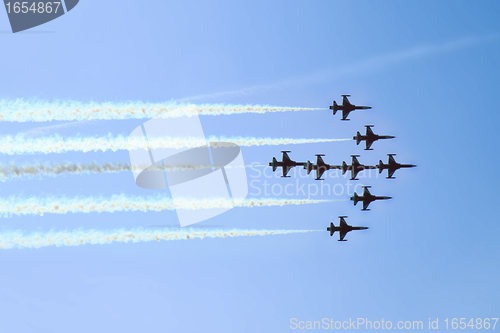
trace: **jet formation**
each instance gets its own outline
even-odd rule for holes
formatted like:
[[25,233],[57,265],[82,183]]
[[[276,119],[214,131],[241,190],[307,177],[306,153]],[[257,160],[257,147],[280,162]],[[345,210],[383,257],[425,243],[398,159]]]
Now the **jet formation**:
[[[357,177],[359,173],[365,170],[378,169],[380,174],[387,169],[387,179],[396,179],[393,176],[396,170],[404,168],[412,168],[417,165],[411,164],[402,164],[395,161],[394,156],[397,154],[388,154],[388,163],[384,164],[381,159],[377,165],[365,165],[360,163],[358,159],[359,155],[351,155],[351,164],[347,164],[344,160],[340,165],[327,164],[323,159],[326,154],[315,154],[316,158],[316,164],[309,161],[305,162],[298,162],[291,160],[288,154],[291,151],[282,151],[283,154],[282,161],[277,161],[275,157],[269,164],[272,168],[274,173],[278,167],[282,167],[282,177],[287,177],[288,172],[295,167],[301,166],[306,170],[308,175],[314,170],[315,172],[315,180],[324,180],[322,177],[327,170],[340,170],[343,176],[346,172],[350,171],[350,180],[359,180]],[[374,142],[382,139],[392,139],[396,136],[388,135],[379,135],[374,133],[372,129],[373,125],[365,125],[366,133],[363,135],[358,131],[353,138],[358,146],[362,141],[366,141],[364,150],[372,150],[372,146]],[[353,195],[350,199],[355,207],[359,201],[363,203],[362,211],[369,211],[368,206],[374,201],[391,199],[393,197],[387,196],[379,196],[371,194],[369,190],[370,186],[363,186],[363,193],[359,196],[355,190]],[[333,105],[329,107],[333,112],[334,116],[337,111],[342,111],[342,116],[341,120],[347,120],[348,115],[355,110],[362,110],[371,109],[371,106],[358,106],[351,104],[347,97],[351,95],[341,95],[343,99],[342,105],[338,105],[334,100]],[[339,241],[345,241],[345,237],[347,233],[353,230],[361,230],[368,229],[368,227],[357,227],[348,225],[345,220],[346,216],[339,216],[340,220],[339,226],[335,226],[332,221],[327,229],[331,237],[337,230],[339,233]]]

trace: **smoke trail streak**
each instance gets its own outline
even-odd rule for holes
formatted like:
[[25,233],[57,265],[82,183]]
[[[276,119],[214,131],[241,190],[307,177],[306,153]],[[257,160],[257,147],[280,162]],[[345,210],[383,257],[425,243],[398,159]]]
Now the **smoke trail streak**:
[[158,118],[170,118],[199,115],[225,115],[247,113],[258,113],[292,111],[316,110],[316,108],[285,107],[262,105],[240,105],[206,104],[199,105],[191,104],[181,104],[173,102],[162,103],[132,102],[115,103],[111,102],[98,103],[94,102],[84,103],[70,100],[62,101],[57,100],[52,102],[33,99],[29,100],[19,99],[0,99],[0,121],[13,122],[40,122],[56,120],[62,121],[99,119],[104,120],[131,119]]
[[247,199],[239,201],[234,201],[221,198],[206,199],[202,200],[180,199],[173,200],[170,198],[158,197],[134,197],[122,195],[115,195],[107,198],[103,197],[70,198],[62,197],[35,197],[26,199],[15,197],[0,198],[0,214],[6,217],[14,215],[42,215],[46,213],[62,214],[71,213],[89,213],[137,211],[157,211],[180,209],[193,210],[219,208],[275,206],[311,204],[329,202],[338,200],[285,199],[270,198],[254,199]]
[[319,230],[240,230],[236,229],[232,230],[201,230],[191,229],[175,231],[148,231],[139,228],[130,230],[112,230],[108,231],[88,230],[65,231],[41,233],[39,232],[25,235],[18,231],[0,234],[0,249],[25,248],[37,248],[49,246],[76,246],[88,244],[109,244],[117,242],[133,243],[166,240],[179,240],[211,238],[220,238],[250,236],[280,235],[319,232]]
[[261,167],[265,167],[265,165],[251,164],[253,165],[227,165],[223,166],[201,165],[160,165],[156,164],[151,166],[142,166],[132,167],[129,163],[117,162],[107,162],[99,163],[95,162],[87,163],[79,163],[61,162],[63,163],[43,164],[41,163],[27,164],[19,166],[14,163],[7,165],[0,164],[0,181],[5,181],[24,178],[31,178],[37,176],[51,176],[53,177],[67,173],[70,174],[89,174],[94,173],[98,174],[107,173],[116,173],[130,171],[142,171],[147,167],[149,171],[178,171],[185,170],[221,168]]
[[98,137],[76,137],[64,138],[57,135],[45,137],[26,137],[22,135],[0,137],[0,153],[11,155],[22,154],[79,152],[102,151],[132,150],[137,149],[174,148],[178,149],[205,145],[207,141],[216,147],[221,147],[228,146],[228,142],[243,146],[281,145],[343,141],[351,141],[351,139],[304,139],[282,138],[223,137],[209,136],[205,142],[205,138],[187,137],[183,138],[175,137],[162,137],[146,140],[142,138],[130,138],[119,135],[115,137],[111,135]]

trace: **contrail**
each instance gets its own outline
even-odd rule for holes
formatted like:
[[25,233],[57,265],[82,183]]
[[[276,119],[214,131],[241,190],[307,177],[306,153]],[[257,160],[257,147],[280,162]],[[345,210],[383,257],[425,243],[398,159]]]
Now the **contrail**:
[[0,214],[4,216],[21,215],[42,215],[46,213],[62,214],[71,213],[87,213],[143,211],[157,211],[180,209],[192,210],[218,208],[248,207],[298,205],[330,202],[339,200],[283,199],[273,198],[250,199],[238,200],[234,201],[222,198],[217,198],[200,200],[186,199],[178,199],[174,200],[158,196],[156,197],[139,197],[127,196],[122,194],[109,197],[87,197],[83,198],[79,197],[74,198],[60,197],[34,197],[25,199],[17,197],[12,197],[0,198]]
[[297,234],[315,232],[319,232],[319,230],[240,230],[236,229],[232,230],[201,230],[192,229],[173,231],[151,231],[138,228],[130,230],[113,230],[107,231],[89,230],[61,231],[57,232],[53,231],[44,233],[37,232],[26,235],[19,231],[0,234],[0,249],[25,248],[39,248],[49,246],[76,246],[88,244],[110,244],[116,242],[132,243],[167,240],[184,240],[191,239],[239,237],[244,236],[259,236],[274,235]]
[[221,168],[265,167],[265,165],[254,164],[250,165],[227,165],[223,166],[201,165],[157,165],[159,164],[132,167],[129,163],[117,162],[103,162],[77,163],[64,162],[60,163],[37,163],[21,165],[17,165],[14,163],[6,164],[0,164],[0,181],[5,181],[24,178],[29,178],[37,176],[56,176],[64,174],[89,174],[94,173],[98,174],[109,173],[116,173],[130,171],[143,171],[146,167],[150,171],[158,170],[161,171],[180,171],[185,170]]
[[134,102],[124,102],[120,103],[108,102],[101,103],[93,102],[84,103],[70,100],[57,100],[52,102],[34,99],[27,100],[23,99],[0,99],[0,121],[9,122],[32,122],[84,120],[93,120],[97,119],[104,120],[159,118],[173,118],[185,116],[206,115],[225,115],[247,113],[258,113],[292,111],[318,110],[314,108],[290,107],[259,105],[236,105],[214,104],[185,104],[173,102],[162,103]]
[[221,136],[222,137],[211,136],[206,139],[194,137],[159,137],[146,140],[138,137],[131,138],[120,135],[114,136],[110,135],[106,136],[94,137],[74,137],[64,138],[57,135],[45,137],[26,137],[22,135],[0,137],[0,153],[11,155],[23,154],[81,152],[113,151],[124,150],[166,148],[174,148],[178,149],[192,147],[197,147],[205,145],[209,142],[211,146],[218,147],[229,146],[228,142],[242,146],[280,145],[348,141],[353,139],[304,139],[282,138],[227,137]]

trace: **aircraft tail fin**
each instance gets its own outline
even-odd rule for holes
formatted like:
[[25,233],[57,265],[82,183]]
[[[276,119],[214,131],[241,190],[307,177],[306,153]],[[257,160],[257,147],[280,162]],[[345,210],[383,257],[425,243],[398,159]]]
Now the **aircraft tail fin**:
[[330,236],[332,236],[334,234],[335,230],[333,223],[331,221],[329,230],[330,232]]
[[304,167],[307,171],[308,176],[312,170],[312,163],[308,160],[305,165]]
[[360,200],[359,197],[355,191],[352,199],[354,203],[355,207]]
[[355,138],[356,138],[356,143],[358,146],[361,141],[361,135],[359,131],[357,131],[357,134]]
[[382,160],[379,160],[378,168],[379,170],[379,174],[382,173],[383,169],[383,164]]
[[277,164],[278,162],[274,156],[273,158],[273,165],[272,163],[273,173],[277,168]]
[[342,166],[342,175],[344,175],[347,171],[348,167],[345,161],[343,161]]
[[335,115],[338,110],[339,110],[338,105],[335,100],[334,102],[333,100],[333,115]]

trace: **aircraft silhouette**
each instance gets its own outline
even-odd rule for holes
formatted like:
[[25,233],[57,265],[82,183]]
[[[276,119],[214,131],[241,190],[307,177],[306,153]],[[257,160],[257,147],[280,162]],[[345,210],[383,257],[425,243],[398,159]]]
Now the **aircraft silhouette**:
[[368,211],[367,207],[368,207],[371,202],[378,200],[385,200],[390,199],[393,197],[385,196],[375,196],[370,193],[368,189],[369,188],[372,186],[363,186],[363,195],[361,196],[357,195],[356,191],[353,196],[349,199],[353,201],[355,206],[359,201],[363,201],[363,206],[362,210],[364,211]]
[[287,174],[291,168],[295,167],[296,166],[303,166],[306,164],[303,162],[296,162],[290,159],[287,153],[291,152],[289,151],[282,151],[283,155],[282,157],[282,161],[277,161],[275,157],[274,156],[272,162],[269,163],[269,166],[272,166],[273,170],[273,173],[277,168],[278,167],[282,167],[282,176],[280,177],[289,177],[291,176],[287,176]]
[[347,216],[339,216],[340,220],[340,224],[337,228],[333,223],[333,222],[330,223],[330,227],[327,227],[327,231],[329,231],[331,236],[333,235],[335,231],[339,231],[339,241],[346,241],[348,240],[344,240],[344,238],[348,232],[352,231],[353,230],[361,230],[368,229],[368,227],[351,226],[346,223],[345,218],[347,218]]
[[347,117],[351,111],[365,109],[371,109],[371,107],[367,106],[357,106],[350,103],[347,97],[350,97],[350,95],[341,95],[343,98],[343,103],[342,105],[338,105],[335,100],[334,102],[333,100],[333,105],[329,108],[333,110],[333,115],[335,115],[337,111],[342,110],[342,116],[341,120],[350,120]]
[[343,161],[341,168],[343,176],[347,171],[351,170],[351,180],[359,180],[355,177],[359,174],[358,173],[366,169],[375,169],[378,167],[374,166],[366,166],[362,164],[360,164],[357,158],[360,155],[351,155],[352,159],[352,161],[351,165],[347,165],[345,161]]
[[316,166],[309,161],[309,159],[306,163],[304,167],[307,171],[308,175],[312,170],[316,170],[316,180],[325,180],[321,178],[321,177],[325,171],[332,169],[339,169],[342,167],[327,164],[323,161],[322,156],[326,156],[323,154],[316,154],[317,160]]
[[377,166],[378,169],[380,174],[384,169],[388,169],[388,175],[387,179],[395,179],[395,177],[392,177],[395,171],[401,168],[409,168],[416,167],[416,165],[410,164],[401,164],[396,162],[393,156],[397,155],[395,154],[388,154],[389,157],[388,164],[385,164],[380,160],[378,165]]
[[370,149],[371,145],[376,141],[380,139],[391,139],[396,137],[394,136],[384,135],[380,135],[374,134],[372,130],[371,131],[371,127],[375,127],[372,125],[365,125],[366,129],[366,134],[362,136],[358,130],[357,135],[353,137],[354,141],[355,139],[358,146],[360,142],[364,140],[366,141],[366,146],[365,150],[372,150],[374,149]]

